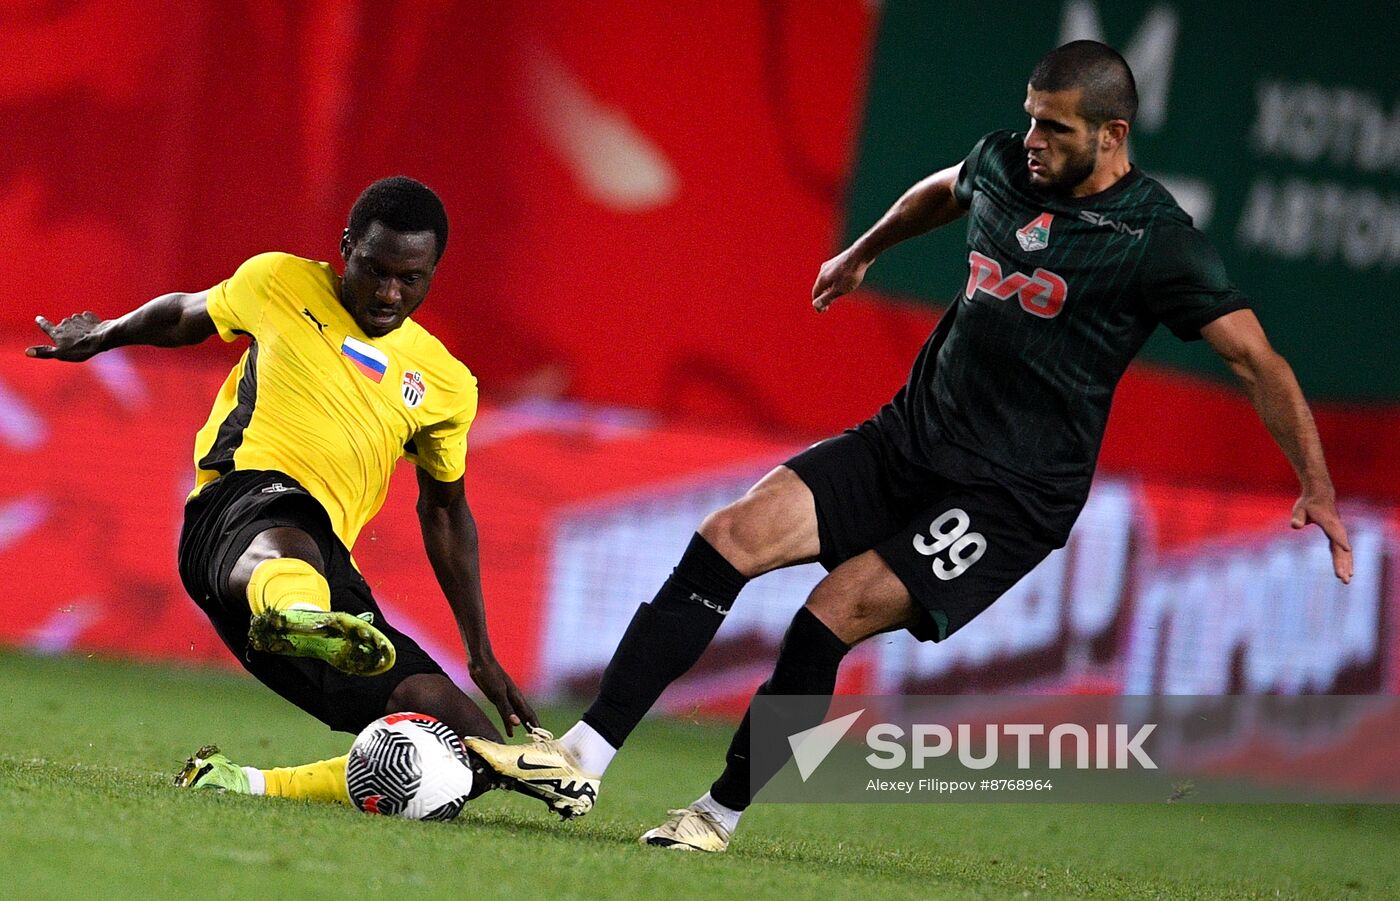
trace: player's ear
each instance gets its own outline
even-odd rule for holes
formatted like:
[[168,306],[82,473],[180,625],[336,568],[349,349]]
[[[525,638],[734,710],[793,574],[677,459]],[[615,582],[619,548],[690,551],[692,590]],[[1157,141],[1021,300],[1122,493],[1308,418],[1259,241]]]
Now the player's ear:
[[1101,129],[1100,138],[1102,149],[1110,152],[1117,149],[1125,144],[1129,130],[1129,125],[1127,121],[1122,119],[1114,119],[1104,123]]
[[340,244],[340,252],[343,260],[348,261],[353,246],[351,240],[348,226],[343,232]]

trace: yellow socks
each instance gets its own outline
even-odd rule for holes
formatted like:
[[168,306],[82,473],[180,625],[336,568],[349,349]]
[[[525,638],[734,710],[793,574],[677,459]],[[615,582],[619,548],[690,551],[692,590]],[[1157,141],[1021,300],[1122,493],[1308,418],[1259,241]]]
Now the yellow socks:
[[338,803],[347,805],[351,803],[346,783],[346,768],[348,755],[295,767],[277,768],[260,771],[265,782],[264,791],[266,795],[313,801]]
[[257,616],[267,610],[310,609],[328,611],[330,607],[330,591],[326,579],[309,563],[300,559],[287,557],[267,560],[259,564],[254,570],[247,586],[247,597],[252,613]]
[[[270,610],[300,609],[330,611],[330,590],[326,579],[308,562],[295,558],[277,558],[262,562],[253,571],[247,587],[247,599],[254,616]],[[351,804],[345,779],[347,755],[300,766],[257,770],[246,768],[255,793],[304,800]],[[263,783],[261,792],[257,791],[259,781]],[[261,781],[252,774],[261,774]]]

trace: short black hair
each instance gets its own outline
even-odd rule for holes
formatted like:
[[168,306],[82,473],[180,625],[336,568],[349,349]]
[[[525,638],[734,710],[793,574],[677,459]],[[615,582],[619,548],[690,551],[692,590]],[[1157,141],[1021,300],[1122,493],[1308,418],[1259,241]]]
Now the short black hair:
[[1049,52],[1038,62],[1029,79],[1030,86],[1036,90],[1057,91],[1079,88],[1082,92],[1079,113],[1095,127],[1113,119],[1123,119],[1131,123],[1138,109],[1138,96],[1134,77],[1126,61],[1117,51],[1099,41],[1077,40],[1063,45]]
[[448,235],[448,220],[444,206],[438,195],[421,182],[409,177],[400,175],[381,179],[368,186],[361,194],[351,209],[347,229],[351,242],[358,241],[372,222],[379,221],[386,227],[401,232],[433,231],[436,239],[436,259],[440,259],[446,247]]

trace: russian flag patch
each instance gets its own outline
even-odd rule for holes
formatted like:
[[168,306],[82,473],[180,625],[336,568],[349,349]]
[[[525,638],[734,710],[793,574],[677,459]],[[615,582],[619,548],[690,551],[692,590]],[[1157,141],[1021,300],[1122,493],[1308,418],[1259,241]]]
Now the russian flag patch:
[[388,358],[383,352],[370,345],[351,336],[346,336],[340,350],[364,375],[377,383],[381,382],[388,367]]

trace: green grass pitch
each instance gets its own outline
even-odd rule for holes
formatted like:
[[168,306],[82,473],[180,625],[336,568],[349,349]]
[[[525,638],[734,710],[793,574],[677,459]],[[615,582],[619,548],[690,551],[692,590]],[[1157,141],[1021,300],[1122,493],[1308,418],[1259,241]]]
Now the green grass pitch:
[[[108,662],[88,657],[40,658],[0,652],[0,898],[68,898],[478,898],[861,898],[1347,898],[1400,896],[1400,808],[1316,806],[850,805],[759,805],[748,814],[729,854],[709,856],[661,851],[636,845],[636,835],[705,789],[721,761],[729,730],[717,725],[660,721],[646,722],[610,770],[596,811],[580,822],[561,823],[537,802],[501,792],[486,796],[449,825],[368,817],[338,806],[177,791],[167,783],[185,755],[204,742],[219,742],[236,761],[268,767],[342,754],[349,744],[242,675]],[[566,727],[573,712],[558,710],[545,724]]]

